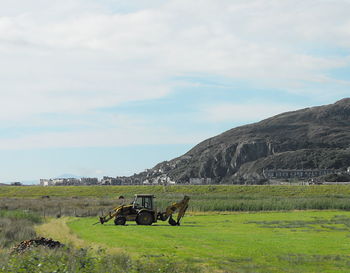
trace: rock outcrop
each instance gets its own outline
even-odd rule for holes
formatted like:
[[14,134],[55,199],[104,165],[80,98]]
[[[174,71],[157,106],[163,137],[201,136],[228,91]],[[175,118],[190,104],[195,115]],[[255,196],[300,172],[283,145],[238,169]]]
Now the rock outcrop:
[[263,179],[262,173],[263,169],[282,168],[288,169],[309,168],[335,168],[340,169],[350,166],[350,98],[346,98],[333,104],[284,113],[257,123],[235,128],[200,143],[184,155],[169,161],[162,162],[150,170],[164,173],[174,180],[180,183],[186,183],[191,178],[210,178],[216,183],[261,183]]

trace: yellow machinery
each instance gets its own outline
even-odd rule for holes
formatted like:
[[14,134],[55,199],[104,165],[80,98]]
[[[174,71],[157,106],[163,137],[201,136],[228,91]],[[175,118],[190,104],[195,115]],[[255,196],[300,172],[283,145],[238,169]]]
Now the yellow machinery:
[[[126,221],[135,221],[139,225],[151,225],[159,220],[165,221],[168,220],[169,224],[175,226],[180,224],[180,219],[184,216],[187,209],[190,197],[186,196],[180,202],[174,203],[166,208],[165,212],[157,212],[154,206],[154,195],[146,194],[136,194],[134,200],[131,204],[127,205],[121,205],[115,208],[105,216],[100,217],[99,222],[103,224],[114,218],[114,223],[117,225],[125,225]],[[171,216],[178,210],[177,220],[175,221]]]

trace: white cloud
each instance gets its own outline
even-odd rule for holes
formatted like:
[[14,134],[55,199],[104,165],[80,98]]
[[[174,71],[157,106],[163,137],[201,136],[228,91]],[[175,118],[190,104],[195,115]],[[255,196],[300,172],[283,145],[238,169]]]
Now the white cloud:
[[128,126],[124,127],[114,128],[109,129],[105,128],[102,130],[78,130],[67,132],[60,132],[42,133],[28,134],[20,137],[2,138],[0,140],[0,150],[17,150],[43,148],[78,147],[122,147],[136,145],[151,145],[174,144],[191,144],[196,143],[210,136],[207,135],[195,134],[191,133],[179,135],[178,133],[170,128],[165,128],[133,127]]
[[[32,46],[35,50],[25,53],[31,56],[28,64],[38,65],[36,59],[53,70],[54,77],[59,77],[66,67],[71,67],[76,71],[82,68],[81,75],[86,71],[85,64],[94,69],[112,68],[117,74],[128,75],[136,69],[136,78],[150,69],[162,78],[178,74],[203,72],[238,78],[254,78],[288,82],[309,80],[313,81],[323,76],[324,69],[344,66],[350,62],[339,58],[333,58],[326,56],[313,56],[307,52],[303,52],[303,43],[320,43],[334,47],[350,45],[350,40],[348,11],[350,10],[350,2],[341,0],[331,1],[305,1],[301,2],[261,0],[257,1],[211,1],[205,0],[193,2],[174,0],[160,6],[128,13],[107,13],[103,5],[109,2],[85,1],[75,0],[56,3],[45,13],[48,4],[43,1],[30,1],[33,8],[29,5],[18,15],[0,17],[0,31],[3,47],[13,53],[15,60],[22,62],[20,53],[24,47]],[[71,77],[78,82],[82,81],[75,72]],[[102,74],[96,71],[96,82]],[[63,61],[57,67],[56,58]],[[109,74],[107,78],[113,84],[113,78]],[[56,15],[48,18],[47,13]],[[41,67],[34,67],[40,71]]]
[[[0,124],[12,122],[21,123],[48,123],[47,118],[40,119],[40,115],[50,113],[75,117],[85,115],[99,123],[100,116],[94,117],[94,109],[115,106],[126,102],[161,98],[171,93],[176,82],[168,80],[179,76],[198,75],[211,75],[249,81],[265,88],[272,87],[295,92],[321,93],[304,87],[317,83],[326,83],[348,88],[348,82],[337,81],[326,75],[330,69],[349,66],[350,58],[334,54],[313,54],[313,47],[337,49],[342,48],[347,49],[350,44],[350,2],[343,0],[326,1],[262,0],[213,1],[209,0],[187,1],[183,0],[157,1],[128,1],[127,5],[108,0],[76,0],[46,1],[40,0],[12,1],[0,0]],[[132,135],[142,133],[132,129],[128,134],[105,130],[101,132],[88,131],[25,136],[21,139],[2,139],[2,148],[15,147],[65,145],[91,145],[125,143],[145,143],[162,140],[153,135],[154,125],[141,130],[147,136],[144,141]],[[247,110],[246,106],[228,105],[215,106],[204,110],[213,121],[223,121],[232,116],[234,120],[256,119],[259,111],[267,116],[290,109],[273,105],[268,107],[256,105]],[[84,117],[62,122],[84,124]],[[114,142],[105,141],[107,133],[117,138]],[[80,142],[78,138],[87,136],[84,141]],[[169,140],[176,141],[175,137],[169,136]]]

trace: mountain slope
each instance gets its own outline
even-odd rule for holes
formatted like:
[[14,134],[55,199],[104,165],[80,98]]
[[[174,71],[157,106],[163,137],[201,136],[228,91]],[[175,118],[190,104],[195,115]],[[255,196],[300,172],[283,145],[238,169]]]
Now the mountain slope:
[[284,113],[264,120],[260,122],[235,128],[200,143],[184,155],[169,161],[163,162],[154,167],[151,172],[156,173],[161,171],[180,183],[186,183],[191,178],[211,178],[218,183],[255,183],[261,179],[263,169],[280,168],[344,168],[350,165],[350,98],[346,98],[333,104]]

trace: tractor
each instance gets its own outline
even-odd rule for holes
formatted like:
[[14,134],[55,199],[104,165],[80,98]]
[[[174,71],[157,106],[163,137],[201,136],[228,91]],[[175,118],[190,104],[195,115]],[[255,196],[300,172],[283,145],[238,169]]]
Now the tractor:
[[[125,225],[127,221],[135,221],[139,225],[151,225],[159,220],[164,221],[168,220],[168,223],[173,226],[179,226],[181,218],[184,216],[187,209],[190,197],[186,196],[180,202],[174,203],[167,207],[164,212],[158,212],[155,207],[154,202],[155,195],[150,194],[136,194],[132,203],[128,205],[123,204],[115,208],[106,215],[99,217],[99,223],[104,224],[114,218],[115,225]],[[172,215],[178,210],[177,220],[172,219]]]

